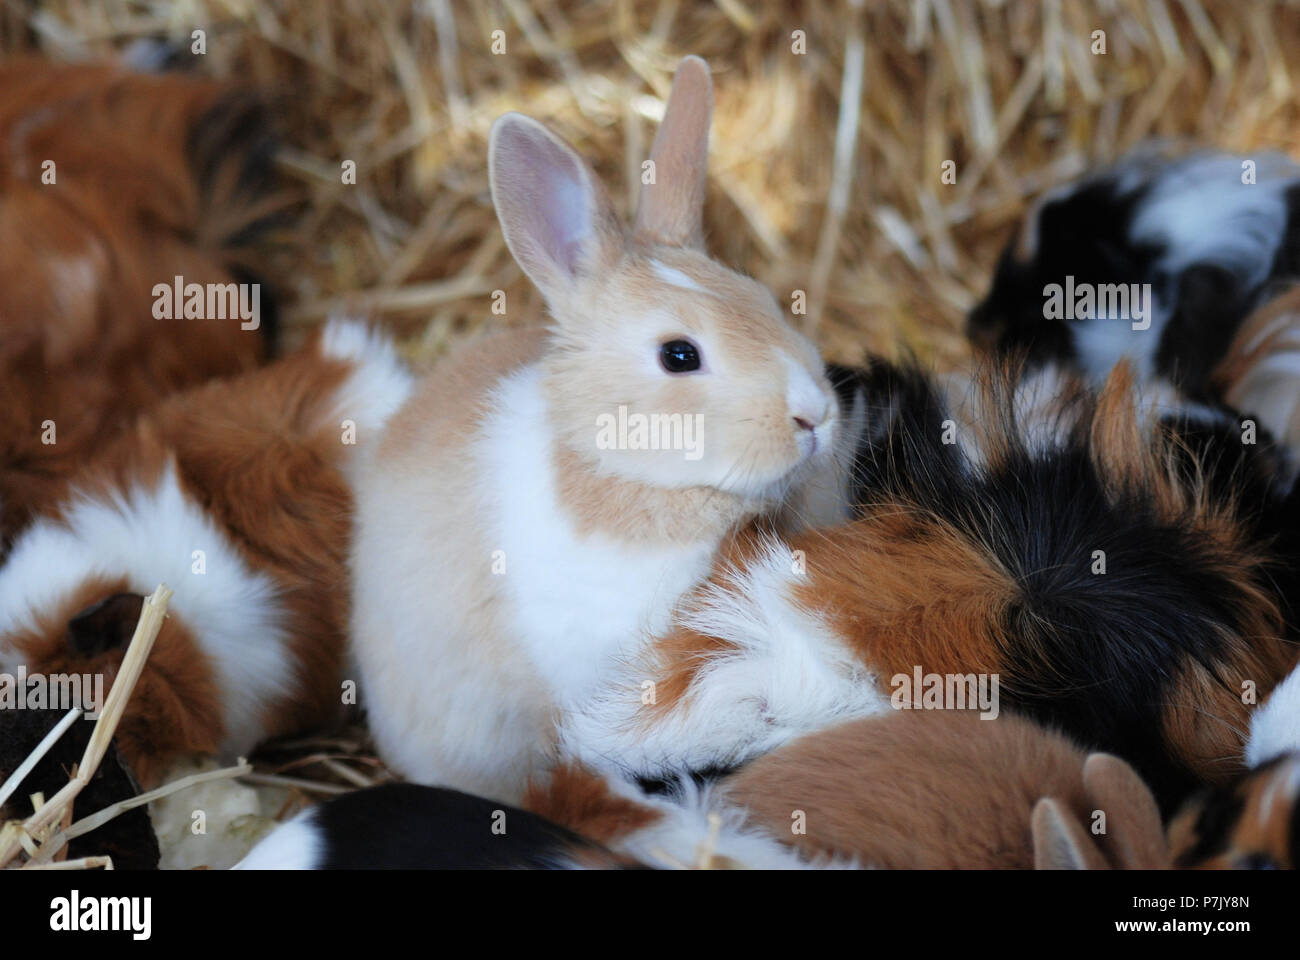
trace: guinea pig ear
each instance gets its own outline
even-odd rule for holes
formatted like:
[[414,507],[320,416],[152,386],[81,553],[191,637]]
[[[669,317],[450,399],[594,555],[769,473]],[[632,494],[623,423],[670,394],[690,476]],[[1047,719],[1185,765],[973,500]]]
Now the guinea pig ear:
[[84,656],[92,656],[127,645],[133,635],[140,616],[144,599],[142,595],[133,593],[117,593],[94,603],[70,618],[67,628],[67,645],[71,651]]
[[540,123],[518,113],[508,113],[498,118],[491,129],[488,162],[492,199],[510,253],[555,309],[573,290],[580,275],[611,267],[622,254],[622,233],[605,192],[591,168],[567,142]]
[[1054,798],[1047,797],[1039,800],[1033,810],[1031,824],[1036,870],[1078,870],[1107,869],[1108,865],[1075,815],[1063,804]]
[[1118,757],[1103,753],[1093,753],[1086,759],[1083,772],[1084,788],[1089,797],[1106,816],[1106,833],[1102,846],[1112,845],[1115,852],[1112,858],[1118,867],[1125,869],[1160,869],[1170,867],[1170,853],[1158,806],[1150,790],[1130,765]]
[[633,232],[635,238],[646,243],[703,248],[703,209],[706,192],[708,147],[713,103],[711,74],[707,63],[699,57],[687,56],[678,66],[663,119],[651,148],[652,176],[649,183],[643,180]]

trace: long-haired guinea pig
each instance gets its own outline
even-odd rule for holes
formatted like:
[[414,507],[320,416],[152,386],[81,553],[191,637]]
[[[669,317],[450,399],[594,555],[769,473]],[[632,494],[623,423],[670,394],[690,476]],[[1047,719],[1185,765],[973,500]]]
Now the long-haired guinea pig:
[[672,626],[613,670],[594,696],[564,717],[564,750],[588,766],[649,778],[734,766],[798,736],[902,704],[988,699],[987,710],[1020,712],[1061,731],[1085,747],[1118,755],[1135,767],[1168,812],[1202,782],[1225,782],[1240,770],[1251,709],[1294,667],[1297,648],[1287,637],[1272,573],[1279,560],[1252,515],[1260,504],[1222,492],[1204,468],[1214,442],[1199,455],[1180,431],[1185,422],[1135,390],[1128,366],[1120,365],[1097,395],[1084,388],[1052,391],[1054,410],[1030,410],[1052,429],[1025,431],[1021,401],[1032,379],[990,376],[975,414],[958,422],[948,414],[939,391],[917,372],[897,371],[898,401],[873,405],[889,422],[875,424],[858,456],[857,487],[864,500],[859,518],[838,527],[786,538],[755,528],[736,538],[706,582],[677,608]]
[[[244,301],[230,300],[236,284],[256,281],[247,247],[270,214],[272,140],[264,110],[248,93],[193,76],[137,74],[111,65],[60,65],[20,58],[0,66],[0,301],[0,556],[24,523],[62,497],[62,481],[160,397],[207,380],[252,369],[263,360],[274,316],[272,291],[263,283],[248,287]],[[179,277],[184,291],[203,284],[203,318],[186,312],[186,301],[160,306],[159,287],[174,293]],[[246,321],[236,309],[239,302],[258,305],[257,316]]]
[[1285,599],[1288,624],[1300,625],[1300,485],[1295,482],[1300,469],[1300,286],[1291,286],[1259,307],[1244,321],[1212,376],[1213,386],[1237,413],[1235,429],[1241,451],[1256,450],[1275,440],[1282,453],[1278,475],[1271,487],[1286,493],[1279,504],[1276,496],[1246,487],[1240,490],[1241,499],[1255,500],[1270,507],[1261,514],[1261,527],[1274,537],[1274,551],[1283,559],[1274,576]]
[[1160,817],[1152,795],[1134,771],[1116,756],[1087,753],[1064,736],[1011,713],[986,720],[973,711],[891,711],[806,736],[757,759],[720,783],[721,800],[744,811],[748,821],[809,855],[832,855],[858,860],[863,866],[902,869],[971,869],[1053,867],[1165,868],[1169,863]]
[[593,170],[568,143],[537,121],[507,113],[493,126],[488,159],[493,199],[507,245],[546,300],[553,323],[547,331],[508,333],[474,344],[444,362],[392,421],[359,490],[353,632],[362,696],[378,747],[389,763],[413,780],[440,783],[503,799],[518,798],[529,776],[544,771],[554,755],[554,715],[592,690],[602,669],[649,629],[662,629],[676,600],[707,574],[718,545],[739,523],[779,506],[794,485],[832,465],[838,402],[813,344],[788,325],[770,291],[706,255],[702,220],[713,87],[706,63],[688,56],[677,71],[632,230],[621,225]]
[[1046,194],[1035,206],[1001,256],[988,294],[968,317],[968,333],[977,346],[1000,351],[1023,350],[1035,358],[1075,365],[1098,383],[1121,357],[1130,357],[1143,380],[1158,374],[1199,399],[1207,390],[1209,373],[1224,353],[1237,326],[1278,279],[1300,275],[1297,241],[1300,168],[1276,153],[1242,156],[1199,150],[1179,156],[1158,146],[1142,148],[1110,168]]
[[247,754],[261,740],[322,725],[340,711],[347,614],[347,560],[352,514],[352,475],[390,414],[404,401],[412,383],[389,342],[357,323],[332,322],[303,349],[270,366],[175,395],[144,415],[72,480],[70,493],[20,535],[0,572],[0,668],[9,673],[102,675],[109,690],[140,614],[143,597],[164,581],[174,592],[164,624],[116,733],[118,748],[145,784],[179,753]]

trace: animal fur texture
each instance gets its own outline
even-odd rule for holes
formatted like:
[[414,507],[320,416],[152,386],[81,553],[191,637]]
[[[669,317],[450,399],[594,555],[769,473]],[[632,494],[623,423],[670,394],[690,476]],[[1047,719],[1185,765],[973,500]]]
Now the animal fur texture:
[[153,287],[182,275],[186,282],[221,284],[256,281],[245,246],[271,211],[264,203],[270,184],[271,138],[264,110],[251,95],[190,76],[137,74],[115,65],[55,65],[44,61],[17,59],[0,66],[0,354],[0,554],[24,525],[62,498],[66,479],[158,399],[209,379],[252,370],[264,358],[274,317],[272,290],[265,287],[260,330],[243,330],[240,319],[158,319],[154,313]]
[[[975,345],[998,353],[1025,350],[1033,363],[1054,362],[1075,367],[1098,384],[1122,358],[1129,358],[1140,380],[1164,379],[1197,400],[1214,397],[1209,374],[1224,354],[1240,321],[1282,282],[1300,274],[1297,240],[1300,168],[1276,153],[1240,156],[1210,151],[1179,152],[1157,143],[1137,150],[1114,166],[1048,193],[1037,203],[1003,253],[985,299],[969,314],[968,331]],[[1093,306],[1076,296],[1063,316],[1049,306],[1049,291],[1091,291]],[[1144,316],[1130,293],[1151,300]]]
[[1226,785],[1202,791],[1187,804],[1169,827],[1175,867],[1202,869],[1296,869],[1300,862],[1300,759],[1300,752],[1278,755]]
[[1108,751],[1130,762],[1150,784],[1166,813],[1202,782],[1225,782],[1240,770],[1253,693],[1263,698],[1295,664],[1273,572],[1286,558],[1271,552],[1263,503],[1234,497],[1235,478],[1265,475],[1267,452],[1244,449],[1199,420],[1204,410],[1171,410],[1136,389],[1127,366],[1118,367],[1098,394],[1081,385],[1054,393],[1062,404],[1026,404],[1018,370],[988,371],[965,420],[952,419],[939,390],[917,371],[877,364],[867,379],[872,427],[857,454],[860,518],[839,527],[784,538],[755,525],[740,535],[663,631],[564,723],[565,749],[591,766],[649,778],[737,765],[806,733],[891,709],[896,678],[922,673],[957,678],[999,677],[1000,706],[1059,729],[1087,749]]
[[1264,304],[1246,318],[1214,372],[1212,381],[1227,403],[1276,437],[1290,452],[1294,472],[1296,456],[1300,454],[1300,288],[1290,288]]
[[[804,499],[800,511],[846,514],[834,456],[839,405],[813,344],[788,326],[769,290],[712,260],[703,250],[701,222],[712,92],[704,61],[689,57],[681,64],[651,156],[659,174],[644,189],[633,230],[624,230],[589,165],[555,134],[528,118],[507,114],[493,128],[489,157],[494,200],[507,244],[548,302],[554,323],[547,331],[505,333],[464,347],[428,378],[390,425],[359,491],[353,637],[371,729],[386,760],[411,779],[517,802],[529,777],[546,772],[555,755],[555,717],[594,689],[605,666],[668,622],[672,607],[705,575],[721,540],[751,517],[776,509],[795,485],[829,475],[831,495]],[[673,445],[651,449],[599,441],[601,419],[626,415],[679,416],[704,430],[699,456]],[[699,368],[676,374],[661,365],[661,347],[682,339],[698,347]]]
[[353,474],[390,415],[405,401],[411,382],[390,344],[359,324],[335,322],[302,350],[268,367],[173,396],[142,416],[71,480],[70,492],[19,537],[0,573],[0,671],[12,674],[100,674],[109,690],[139,615],[142,597],[164,581],[175,591],[161,631],[116,733],[119,748],[142,782],[149,782],[181,753],[246,754],[263,739],[322,726],[340,713],[342,701]]
[[234,869],[614,869],[638,867],[637,862],[619,857],[590,840],[527,811],[449,789],[407,784],[389,784],[349,793],[306,810],[262,840]]
[[[1093,824],[1098,808],[1105,814],[1104,834],[1084,833],[1078,865],[1167,866],[1163,829],[1152,795],[1127,765],[1116,790],[1098,789],[1098,776],[1085,777],[1089,755],[1063,735],[1011,714],[985,720],[973,711],[901,711],[855,721],[803,737],[756,760],[722,782],[718,789],[726,803],[744,810],[747,820],[810,855],[833,855],[876,867],[900,869],[985,869],[1067,865],[1048,854],[1069,832],[1068,824]],[[1046,813],[1037,815],[1041,827],[1033,828],[1039,802],[1049,801]]]
[[577,767],[561,766],[528,788],[523,808],[441,787],[396,784],[356,791],[303,812],[265,838],[236,869],[341,869],[374,868],[429,869],[564,869],[801,868],[829,863],[828,857],[805,859],[761,830],[745,824],[739,811],[718,805],[707,791],[684,787],[669,797],[649,797],[630,784],[609,780]]

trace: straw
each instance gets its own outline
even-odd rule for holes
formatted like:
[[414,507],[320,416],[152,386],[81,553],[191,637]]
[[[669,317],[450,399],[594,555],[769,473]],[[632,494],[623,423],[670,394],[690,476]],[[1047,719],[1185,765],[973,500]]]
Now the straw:
[[[8,825],[0,836],[0,868],[6,866],[22,849],[34,856],[33,840],[45,839],[47,828],[66,814],[81,791],[93,776],[105,754],[161,627],[172,592],[164,583],[143,601],[140,617],[111,689],[100,712],[81,760],[68,783],[47,802],[34,801],[34,813],[20,824]],[[60,723],[68,722],[66,715]]]

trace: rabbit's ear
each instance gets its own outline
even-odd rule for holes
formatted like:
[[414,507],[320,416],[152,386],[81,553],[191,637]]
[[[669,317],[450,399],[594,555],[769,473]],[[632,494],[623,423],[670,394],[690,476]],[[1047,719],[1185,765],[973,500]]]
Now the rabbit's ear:
[[1036,870],[1076,870],[1107,869],[1108,865],[1075,815],[1060,801],[1050,797],[1040,799],[1034,807],[1031,823]]
[[1107,838],[1113,845],[1115,866],[1125,869],[1155,869],[1168,868],[1170,864],[1169,849],[1158,807],[1152,793],[1131,766],[1118,757],[1103,753],[1093,753],[1085,761],[1083,773],[1085,791],[1093,802],[1106,814]]
[[507,245],[521,267],[555,309],[571,293],[580,274],[597,272],[613,265],[622,253],[622,230],[612,212],[607,195],[591,168],[568,143],[535,120],[516,113],[506,113],[492,125],[489,148],[489,172],[493,200]]
[[688,56],[678,65],[664,117],[651,148],[649,180],[644,177],[634,227],[634,236],[645,243],[703,248],[703,209],[706,191],[708,145],[713,103],[711,74],[706,62],[697,56]]

